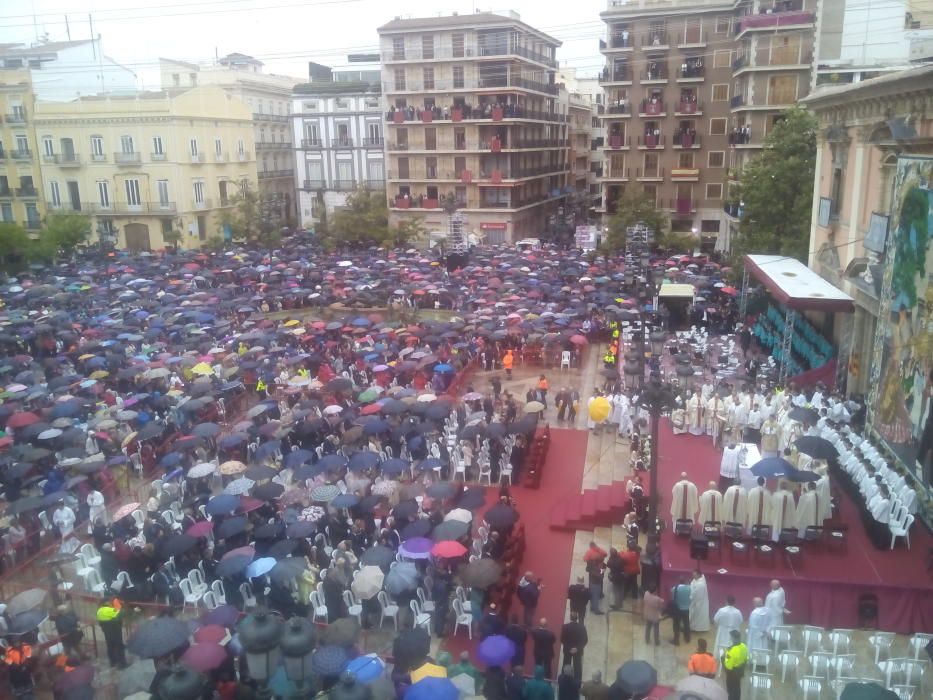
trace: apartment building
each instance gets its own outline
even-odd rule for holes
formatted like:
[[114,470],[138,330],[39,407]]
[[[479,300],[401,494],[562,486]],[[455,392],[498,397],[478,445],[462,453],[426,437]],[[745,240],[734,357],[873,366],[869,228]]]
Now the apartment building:
[[379,83],[336,80],[325,79],[295,86],[292,98],[292,124],[296,166],[294,187],[298,193],[299,220],[302,226],[310,227],[320,220],[323,206],[328,216],[345,204],[349,194],[362,187],[381,191],[385,189],[384,116]]
[[642,187],[670,216],[672,230],[699,234],[703,248],[728,248],[730,229],[738,223],[738,206],[729,205],[729,185],[748,158],[758,151],[779,115],[808,93],[812,58],[816,0],[609,0],[609,8],[600,15],[607,26],[607,36],[599,42],[607,63],[600,78],[605,92],[605,108],[601,118],[605,125],[602,212],[611,216],[624,187]]
[[143,93],[122,97],[89,97],[66,103],[36,102],[33,123],[42,163],[42,188],[49,212],[80,212],[90,214],[101,241],[134,251],[165,248],[165,232],[182,231],[181,248],[197,248],[210,237],[224,235],[219,213],[230,205],[230,198],[244,180],[256,188],[252,111],[218,86],[203,86],[180,91]]
[[391,224],[414,214],[422,217],[430,231],[446,232],[446,218],[440,208],[441,197],[452,196],[457,202],[466,232],[488,243],[503,243],[541,234],[570,194],[566,108],[560,108],[558,86],[555,80],[557,40],[522,22],[517,14],[484,13],[415,19],[396,19],[379,28],[386,113],[387,193]]
[[41,225],[45,210],[40,188],[41,176],[34,129],[32,123],[35,118],[34,107],[35,98],[29,69],[0,70],[0,165],[0,222],[18,224],[30,232],[37,232]]
[[208,65],[204,65],[160,58],[161,87],[166,91],[184,90],[201,85],[216,85],[238,100],[246,104],[252,110],[253,136],[256,150],[255,159],[260,194],[265,210],[280,220],[292,218],[297,213],[294,198],[295,163],[290,111],[292,90],[302,80],[294,77],[265,73],[261,61],[245,54],[231,53]]

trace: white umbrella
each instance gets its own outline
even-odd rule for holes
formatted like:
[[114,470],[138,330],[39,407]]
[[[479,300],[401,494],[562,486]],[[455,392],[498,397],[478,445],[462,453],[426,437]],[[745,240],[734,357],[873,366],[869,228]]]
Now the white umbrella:
[[453,520],[465,523],[472,523],[474,515],[468,510],[462,508],[458,508],[450,511],[444,518],[445,521]]
[[224,489],[224,494],[235,495],[243,495],[248,493],[251,488],[255,485],[255,481],[244,477],[241,477],[229,483]]
[[676,691],[695,693],[709,700],[727,700],[727,691],[715,680],[695,675],[690,675],[677,683],[675,687]]
[[216,469],[215,464],[208,462],[203,462],[197,464],[188,471],[187,478],[202,478],[210,475],[214,473]]
[[382,588],[385,575],[380,567],[370,565],[362,567],[356,575],[351,585],[351,589],[355,595],[362,599],[368,600],[374,597]]
[[50,440],[62,435],[62,430],[55,428],[49,428],[39,433],[38,438],[40,440]]
[[423,394],[417,397],[418,402],[426,403],[435,401],[437,397],[433,394]]
[[323,411],[323,415],[334,415],[338,414],[343,410],[341,406],[337,405],[330,405],[325,407]]

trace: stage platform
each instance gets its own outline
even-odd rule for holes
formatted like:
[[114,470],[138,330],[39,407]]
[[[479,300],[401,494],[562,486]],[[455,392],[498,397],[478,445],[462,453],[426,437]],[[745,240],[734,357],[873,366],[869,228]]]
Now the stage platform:
[[[727,594],[735,595],[738,606],[747,617],[753,597],[767,595],[770,579],[778,578],[786,591],[788,615],[784,621],[791,624],[811,624],[829,628],[855,628],[859,626],[859,597],[864,594],[876,594],[879,605],[877,629],[907,634],[933,631],[933,572],[927,567],[933,538],[921,523],[914,524],[911,534],[911,550],[900,539],[893,551],[880,551],[873,546],[864,529],[856,506],[842,489],[834,487],[833,494],[840,501],[840,511],[833,520],[849,525],[844,548],[831,548],[821,543],[807,543],[798,561],[787,561],[783,552],[776,547],[771,565],[757,560],[753,551],[747,557],[733,557],[728,547],[721,552],[711,552],[708,559],[699,563],[708,583],[711,613],[724,604]],[[662,500],[660,513],[669,524],[671,489],[685,470],[701,493],[708,488],[708,482],[717,481],[721,452],[714,448],[708,436],[674,435],[668,421],[663,420],[660,430],[659,470],[658,484]],[[662,594],[666,597],[680,576],[689,576],[698,564],[690,556],[690,539],[675,536],[669,526],[662,535]]]

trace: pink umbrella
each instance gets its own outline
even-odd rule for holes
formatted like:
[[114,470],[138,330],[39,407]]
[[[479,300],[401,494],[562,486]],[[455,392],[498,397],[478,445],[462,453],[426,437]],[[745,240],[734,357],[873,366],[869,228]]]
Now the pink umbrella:
[[570,342],[576,345],[584,345],[588,342],[585,336],[577,334],[570,337]]
[[227,629],[220,625],[213,624],[206,625],[196,630],[193,636],[196,643],[203,644],[220,644],[229,637],[229,633]]
[[115,522],[120,520],[125,517],[129,515],[136,510],[140,508],[140,504],[136,502],[126,504],[121,507],[113,514],[113,518]]
[[195,537],[204,537],[212,531],[213,527],[212,521],[204,520],[205,521],[200,521],[191,526],[186,532],[186,534]]
[[203,673],[217,668],[227,657],[227,650],[222,646],[215,643],[200,643],[190,646],[180,658],[180,662],[196,671]]

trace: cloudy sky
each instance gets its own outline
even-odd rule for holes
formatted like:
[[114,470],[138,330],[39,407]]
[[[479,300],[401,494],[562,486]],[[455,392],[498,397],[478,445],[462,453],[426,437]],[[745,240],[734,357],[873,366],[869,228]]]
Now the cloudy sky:
[[89,16],[93,18],[93,30],[102,36],[105,54],[135,69],[145,87],[158,87],[157,59],[161,56],[197,62],[236,51],[253,55],[266,63],[266,71],[305,77],[308,59],[336,67],[346,65],[346,53],[373,51],[377,48],[376,28],[397,16],[434,16],[455,11],[464,14],[478,10],[502,12],[510,9],[519,13],[522,20],[564,41],[557,55],[562,65],[577,66],[580,75],[594,74],[602,63],[597,44],[603,28],[598,15],[606,6],[606,0],[578,0],[568,3],[533,0],[512,0],[513,4],[500,7],[474,2],[410,0],[390,3],[377,0],[206,0],[191,3],[179,0],[30,0],[15,6],[8,2],[0,19],[0,42],[32,42],[46,34],[50,40],[67,40],[69,28],[72,40],[90,37]]

